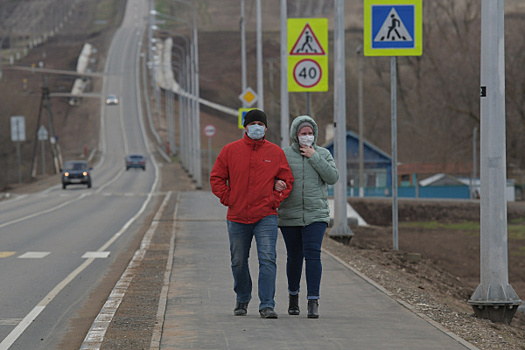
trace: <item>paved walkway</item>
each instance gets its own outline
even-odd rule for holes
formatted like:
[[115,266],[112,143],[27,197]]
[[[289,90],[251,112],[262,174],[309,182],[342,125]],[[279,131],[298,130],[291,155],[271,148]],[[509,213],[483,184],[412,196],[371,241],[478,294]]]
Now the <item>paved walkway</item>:
[[[228,239],[225,220],[226,210],[210,192],[182,192],[176,214],[176,234],[172,268],[163,326],[160,341],[160,349],[399,349],[477,349],[451,333],[446,333],[389,297],[373,284],[357,275],[350,268],[323,251],[323,275],[318,319],[307,319],[306,314],[306,301],[302,293],[301,316],[291,316],[287,314],[288,298],[285,271],[285,250],[282,238],[279,233],[278,248],[278,269],[276,295],[276,311],[279,315],[279,319],[261,319],[258,314],[256,249],[251,250],[251,272],[254,283],[253,298],[246,317],[232,316],[235,302],[229,256]],[[303,281],[302,291],[307,291]]]

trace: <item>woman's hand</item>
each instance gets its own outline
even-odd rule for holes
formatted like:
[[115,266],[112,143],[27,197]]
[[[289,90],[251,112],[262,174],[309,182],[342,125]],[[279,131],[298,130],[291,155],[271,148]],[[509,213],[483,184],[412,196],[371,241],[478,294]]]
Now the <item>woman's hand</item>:
[[304,157],[310,158],[315,152],[313,146],[304,146],[300,145],[300,149],[301,155],[306,156]]
[[280,192],[286,189],[287,187],[285,181],[281,180],[277,180],[275,183],[274,188],[276,191]]

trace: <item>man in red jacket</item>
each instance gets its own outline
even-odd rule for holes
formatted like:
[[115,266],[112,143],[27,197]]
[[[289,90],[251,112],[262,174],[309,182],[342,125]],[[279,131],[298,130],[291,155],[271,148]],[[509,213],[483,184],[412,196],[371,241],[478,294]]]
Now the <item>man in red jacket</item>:
[[[242,316],[247,315],[247,307],[251,299],[252,285],[248,262],[250,247],[254,236],[256,241],[259,264],[258,293],[260,301],[259,310],[261,318],[277,318],[274,301],[276,273],[276,244],[278,232],[277,219],[277,209],[282,201],[290,194],[293,182],[293,176],[283,151],[280,147],[266,140],[264,136],[267,129],[267,116],[262,110],[254,109],[245,114],[244,125],[245,134],[243,138],[226,145],[221,151],[211,172],[210,181],[212,191],[228,209],[227,218],[231,257],[231,266],[234,279],[234,290],[236,294],[236,304],[233,315]],[[281,192],[274,190],[274,184],[279,179],[286,183],[286,189]]]

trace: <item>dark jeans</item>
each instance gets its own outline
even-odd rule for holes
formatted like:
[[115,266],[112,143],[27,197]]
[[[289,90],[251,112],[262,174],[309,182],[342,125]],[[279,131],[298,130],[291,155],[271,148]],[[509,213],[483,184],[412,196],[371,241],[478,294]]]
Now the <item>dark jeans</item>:
[[286,269],[288,280],[288,290],[290,294],[295,295],[299,293],[303,264],[303,258],[305,261],[305,269],[307,288],[307,299],[319,299],[320,291],[320,284],[322,272],[321,255],[321,248],[322,242],[327,226],[325,222],[316,222],[306,226],[282,226],[280,227],[285,243],[287,251],[287,262]]
[[275,305],[274,297],[275,293],[276,269],[276,244],[278,232],[277,219],[277,215],[270,215],[253,224],[245,224],[229,221],[227,221],[230,242],[231,262],[231,267],[234,279],[234,290],[237,296],[237,301],[245,303],[251,301],[252,283],[248,260],[253,237],[255,238],[259,263],[258,290],[259,300],[260,298],[259,310],[269,307],[273,309]]

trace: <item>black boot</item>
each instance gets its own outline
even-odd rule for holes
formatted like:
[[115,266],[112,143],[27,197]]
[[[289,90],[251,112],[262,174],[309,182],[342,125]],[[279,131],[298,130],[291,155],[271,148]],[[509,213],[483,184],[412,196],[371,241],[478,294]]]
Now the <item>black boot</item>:
[[318,308],[318,300],[316,299],[309,299],[308,302],[308,312],[307,317],[310,318],[317,318],[319,317]]
[[289,303],[288,314],[291,315],[298,315],[300,314],[299,303],[299,296],[298,294],[296,295],[289,295]]

